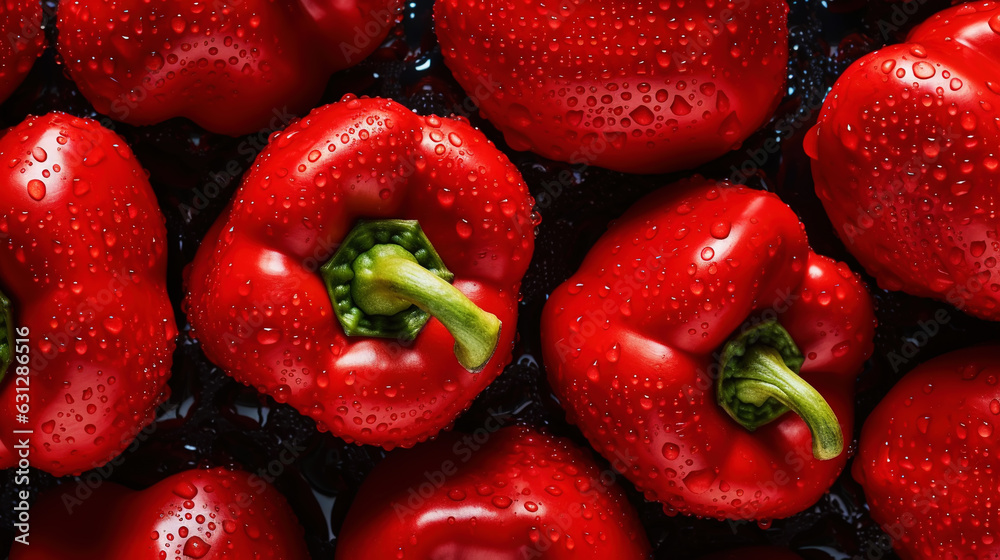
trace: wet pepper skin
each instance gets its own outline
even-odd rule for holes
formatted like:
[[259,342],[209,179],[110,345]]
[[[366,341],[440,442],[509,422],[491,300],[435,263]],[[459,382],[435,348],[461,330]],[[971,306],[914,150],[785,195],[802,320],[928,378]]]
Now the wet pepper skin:
[[251,473],[218,468],[210,470],[190,470],[173,475],[147,489],[135,492],[105,480],[87,500],[65,500],[65,489],[58,487],[41,496],[30,512],[38,518],[32,523],[29,546],[14,544],[10,560],[192,560],[309,560],[302,529],[285,499],[278,491]]
[[38,0],[4,0],[0,5],[0,43],[0,102],[5,101],[21,83],[32,67],[37,57],[42,53],[45,41],[44,32],[41,28],[43,14],[41,4]]
[[844,244],[883,288],[943,300],[975,316],[1000,321],[1000,269],[996,269],[1000,245],[997,235],[997,192],[1000,187],[1000,129],[997,124],[1000,112],[1000,5],[992,2],[972,2],[940,12],[912,31],[906,43],[890,46],[861,58],[842,75],[827,98],[820,119],[806,139],[805,148],[811,158],[816,190]]
[[642,560],[650,558],[650,548],[636,513],[616,485],[609,485],[591,456],[567,440],[544,435],[524,427],[508,427],[491,434],[486,442],[457,434],[447,434],[440,439],[390,456],[366,479],[349,512],[338,542],[337,559],[395,560],[399,558],[488,558],[492,560],[520,560],[524,558],[543,558],[547,560]]
[[588,255],[577,273],[555,290],[544,308],[541,331],[545,363],[550,383],[572,422],[578,425],[594,447],[617,466],[651,500],[663,502],[665,512],[720,518],[765,520],[790,516],[815,503],[834,481],[846,462],[847,451],[822,462],[812,455],[810,429],[797,414],[785,414],[752,432],[736,422],[716,402],[721,346],[756,320],[777,319],[801,350],[804,362],[799,373],[830,405],[844,435],[852,433],[855,378],[871,351],[875,322],[870,297],[860,280],[843,264],[811,252],[798,217],[775,195],[694,177],[647,196],[613,224]]
[[264,130],[277,130],[318,102],[331,73],[356,64],[375,50],[391,30],[402,3],[398,0],[349,0],[336,2],[317,0],[227,0],[192,2],[176,0],[104,0],[60,2],[58,13],[58,49],[79,89],[99,112],[136,126],[154,124],[175,117],[186,117],[210,131],[234,136]]
[[787,4],[780,0],[743,0],[707,2],[612,1],[608,2],[533,0],[437,0],[435,7],[436,30],[448,68],[514,150],[529,150],[552,159],[598,166],[631,173],[651,173],[693,168],[735,148],[770,117],[782,97],[788,56]]
[[14,429],[30,429],[31,465],[58,476],[81,472],[104,464],[119,454],[155,416],[155,408],[166,398],[176,327],[165,284],[166,268],[165,224],[145,172],[123,140],[94,121],[54,112],[42,117],[30,117],[0,138],[0,150],[6,163],[0,184],[0,289],[12,302],[13,328],[27,328],[30,363],[30,424],[16,423],[18,387],[24,387],[14,362],[0,384],[0,468],[18,465],[16,443],[25,436],[11,434]]
[[1000,458],[1000,392],[997,385],[1000,372],[999,346],[986,346],[955,351],[921,364],[897,383],[866,420],[861,436],[858,455],[853,464],[853,476],[862,484],[873,517],[893,539],[894,549],[906,560],[994,559],[1000,557],[1000,541],[995,530],[1000,520],[997,505],[1000,501],[1000,474],[997,463]]
[[[514,165],[481,134],[465,121],[419,116],[391,100],[350,98],[319,108],[274,137],[243,182],[232,203],[206,237],[189,271],[189,319],[208,357],[236,379],[293,406],[316,420],[319,428],[353,442],[385,446],[410,446],[445,429],[500,372],[509,359],[515,334],[519,285],[534,249],[533,201]],[[502,326],[493,356],[475,374],[460,365],[452,348],[456,341],[442,323],[433,317],[412,342],[364,336],[345,336],[319,270],[360,220],[416,219],[454,277],[453,287],[482,309],[497,316]]]

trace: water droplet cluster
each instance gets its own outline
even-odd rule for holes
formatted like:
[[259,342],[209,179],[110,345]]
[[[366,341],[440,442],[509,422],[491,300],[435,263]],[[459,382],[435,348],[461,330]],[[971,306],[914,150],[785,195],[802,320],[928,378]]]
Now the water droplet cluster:
[[596,3],[577,0],[569,2],[442,0],[435,5],[436,29],[448,67],[514,150],[530,150],[555,160],[590,164],[630,172],[660,172],[687,169],[721,155],[739,145],[770,116],[781,97],[788,57],[786,20],[788,8],[784,2],[771,0],[695,2],[684,0]]
[[[142,428],[153,420],[156,406],[165,399],[176,330],[165,286],[166,266],[165,227],[156,200],[144,171],[122,139],[93,121],[54,112],[42,117],[30,117],[0,138],[0,153],[3,157],[0,204],[0,266],[6,295],[13,301],[15,325],[30,329],[32,419],[38,427],[30,438],[33,466],[57,475],[76,473],[104,464],[128,446]],[[11,440],[6,439],[0,459],[6,467],[17,463]],[[0,398],[15,403],[15,384],[7,383]],[[15,427],[13,413],[4,417],[8,427]]]
[[[695,177],[670,186],[638,202],[598,241],[577,273],[552,293],[542,316],[542,341],[550,384],[571,419],[605,458],[632,457],[615,465],[650,499],[662,502],[667,515],[682,513],[714,518],[767,520],[791,515],[814,503],[827,489],[846,463],[846,454],[828,462],[813,459],[808,427],[793,413],[751,432],[731,420],[716,403],[717,349],[749,322],[767,317],[778,321],[793,337],[806,359],[801,375],[808,381],[824,379],[826,399],[834,407],[845,433],[851,433],[854,379],[871,350],[875,324],[870,299],[858,278],[845,265],[811,253],[798,217],[774,195]],[[772,450],[765,442],[780,441]]]
[[[515,332],[519,283],[532,255],[537,215],[533,214],[533,202],[517,170],[480,132],[460,120],[418,116],[392,101],[351,97],[321,108],[274,136],[235,195],[232,205],[203,244],[191,271],[190,293],[186,303],[194,330],[210,359],[238,379],[315,419],[319,428],[350,441],[388,446],[410,446],[445,428],[500,371],[508,360]],[[453,339],[439,322],[432,319],[413,342],[344,336],[319,270],[358,219],[416,219],[456,279],[453,284],[481,308],[496,315],[504,326],[496,355],[482,372],[471,375],[454,360]]]
[[331,73],[360,62],[379,45],[393,27],[400,0],[375,1],[350,9],[314,2],[272,2],[265,0],[247,0],[233,4],[206,0],[171,3],[118,0],[110,2],[64,2],[58,7],[58,50],[73,80],[98,112],[135,125],[155,124],[173,117],[187,117],[212,132],[233,135],[280,128],[318,102]]
[[41,3],[30,0],[7,0],[0,7],[0,34],[3,38],[0,44],[0,102],[5,101],[21,83],[32,67],[35,61],[43,51],[45,36],[41,28],[43,13]]
[[1000,318],[1000,271],[996,268],[1000,250],[997,223],[997,189],[1000,182],[1000,83],[997,77],[996,53],[1000,51],[1000,6],[992,2],[973,2],[941,12],[914,30],[907,43],[890,46],[862,58],[846,71],[828,96],[820,120],[805,139],[805,149],[812,159],[816,190],[846,246],[884,288],[945,301],[976,316],[991,319]]
[[389,457],[365,482],[348,516],[338,546],[338,557],[350,558],[372,556],[418,560],[433,557],[434,551],[449,550],[468,556],[488,554],[499,557],[533,557],[559,559],[612,557],[624,560],[647,559],[649,548],[635,513],[617,486],[584,451],[564,439],[558,439],[521,427],[509,427],[486,435],[448,434],[441,439]]
[[303,531],[282,494],[258,475],[242,471],[216,468],[209,470],[187,470],[169,477],[144,490],[132,492],[111,481],[104,481],[69,510],[59,497],[73,494],[55,492],[36,503],[37,512],[46,521],[37,528],[39,543],[13,550],[13,559],[64,558],[79,554],[81,549],[107,560],[125,560],[139,558],[163,560],[242,560],[252,558],[261,560],[304,559],[309,557],[302,535]]
[[895,385],[866,421],[854,466],[854,475],[863,485],[872,515],[878,523],[889,524],[908,519],[896,536],[895,546],[910,558],[987,557],[996,554],[999,544],[996,539],[997,505],[1000,495],[1000,405],[998,383],[1000,372],[995,345],[953,352],[918,366]]

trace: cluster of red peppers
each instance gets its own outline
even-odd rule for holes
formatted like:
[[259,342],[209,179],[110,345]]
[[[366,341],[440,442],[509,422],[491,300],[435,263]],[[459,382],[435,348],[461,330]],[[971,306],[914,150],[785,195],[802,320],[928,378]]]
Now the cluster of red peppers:
[[[396,449],[360,488],[338,544],[338,558],[648,558],[652,552],[636,512],[586,449],[525,427],[501,428],[475,449],[445,431],[508,364],[515,341],[520,283],[532,259],[537,218],[529,188],[504,154],[464,119],[421,116],[390,100],[349,97],[316,109],[273,135],[186,270],[184,310],[206,356],[232,377],[315,420],[318,429],[352,442]],[[552,293],[541,316],[544,364],[553,393],[594,449],[670,515],[761,521],[792,516],[814,505],[842,473],[853,447],[855,380],[873,350],[876,322],[869,291],[848,266],[813,252],[796,213],[773,194],[695,176],[650,194],[612,224],[574,274]],[[59,477],[106,464],[128,448],[165,399],[177,329],[166,288],[165,224],[146,174],[122,139],[92,120],[54,113],[28,119],[0,136],[5,167],[0,190],[0,467],[16,467],[28,448],[33,466]],[[787,65],[787,5],[784,1],[623,3],[437,0],[434,15],[445,61],[470,94],[490,85],[475,101],[511,147],[559,160],[643,173],[691,168],[735,148],[769,118],[781,97]],[[803,148],[812,159],[817,193],[845,245],[882,287],[946,301],[977,317],[1000,320],[997,216],[1000,5],[978,2],[950,8],[913,30],[908,42],[864,56],[838,80]],[[301,115],[317,102],[331,73],[361,61],[389,35],[401,6],[398,0],[182,3],[113,0],[59,3],[57,48],[70,77],[99,112],[136,126],[184,116],[213,132],[236,135],[267,128],[277,109]],[[996,538],[1000,409],[995,348],[973,348],[922,364],[895,387],[864,424],[853,469],[872,511],[904,558],[989,558],[1000,551]],[[302,529],[279,491],[236,470],[198,469],[176,474],[139,493],[108,483],[74,512],[52,492],[35,505],[44,517],[32,546],[14,546],[12,559],[93,558],[307,558]],[[0,45],[0,100],[12,94],[42,50],[41,5],[16,0],[0,7],[0,29],[13,40]],[[789,552],[757,548],[712,558],[795,557]]]

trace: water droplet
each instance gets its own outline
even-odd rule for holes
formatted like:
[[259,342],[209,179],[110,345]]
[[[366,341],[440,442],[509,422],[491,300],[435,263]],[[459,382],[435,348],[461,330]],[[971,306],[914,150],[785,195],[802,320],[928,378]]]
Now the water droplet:
[[932,78],[935,74],[935,69],[933,65],[925,61],[919,61],[913,64],[913,72],[916,77],[922,79],[927,79]]
[[199,537],[195,536],[189,539],[185,544],[183,552],[188,557],[197,559],[202,558],[207,555],[211,547],[211,546]]
[[989,22],[989,26],[992,31],[1000,35],[1000,14],[997,14],[990,18]]
[[715,223],[711,226],[710,231],[711,234],[714,238],[722,240],[727,238],[730,234],[732,225],[730,221],[726,220],[722,220]]
[[655,117],[651,110],[647,106],[642,105],[630,112],[630,116],[638,125],[647,126],[653,123]]
[[690,472],[683,480],[688,489],[695,494],[702,494],[710,488],[716,477],[714,470],[710,469],[703,469]]
[[690,104],[680,96],[676,96],[670,108],[673,113],[679,116],[685,116],[691,113],[692,108]]
[[265,345],[270,345],[279,341],[281,337],[281,331],[271,328],[263,328],[257,332],[256,338],[259,343]]
[[494,506],[501,509],[505,509],[510,507],[513,501],[508,497],[499,495],[495,496],[491,500]]
[[174,486],[173,491],[176,495],[186,500],[190,500],[197,496],[198,492],[198,488],[188,481],[181,481]]
[[679,455],[680,450],[679,446],[673,443],[665,443],[662,449],[662,453],[665,459],[673,461],[677,459]]
[[32,179],[27,184],[27,192],[31,198],[37,201],[41,201],[46,195],[46,187],[44,183],[37,179]]

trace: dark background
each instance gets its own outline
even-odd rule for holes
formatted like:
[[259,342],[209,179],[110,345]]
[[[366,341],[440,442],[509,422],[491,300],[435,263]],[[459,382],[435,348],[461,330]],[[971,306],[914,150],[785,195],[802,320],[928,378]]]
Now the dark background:
[[[0,128],[15,125],[27,115],[57,110],[99,118],[127,140],[149,173],[168,223],[170,251],[169,288],[182,332],[173,365],[172,395],[153,424],[119,466],[85,474],[81,479],[106,479],[140,489],[176,472],[202,465],[234,466],[263,474],[287,497],[305,529],[314,559],[332,559],[340,526],[359,484],[384,454],[379,448],[354,446],[315,430],[313,421],[230,379],[204,357],[198,344],[189,339],[182,309],[182,272],[197,250],[200,239],[220,212],[248,166],[247,148],[261,149],[265,135],[231,138],[208,133],[189,122],[177,120],[150,127],[132,127],[98,116],[66,76],[54,52],[50,47],[19,90],[0,109]],[[468,115],[518,166],[536,198],[543,221],[538,229],[536,255],[524,280],[518,340],[513,362],[458,421],[455,429],[473,431],[491,414],[505,423],[527,423],[587,445],[577,429],[567,424],[549,389],[541,365],[538,322],[547,294],[572,273],[608,224],[641,196],[686,174],[637,176],[549,161],[531,154],[510,151],[491,124],[475,115]],[[740,182],[778,193],[803,218],[814,250],[848,262],[854,270],[861,270],[836,237],[814,193],[808,159],[801,149],[802,136],[815,122],[823,97],[845,67],[864,53],[903,39],[908,29],[949,4],[946,0],[792,1],[788,92],[772,121],[737,150],[696,171],[718,179],[730,178],[769,139],[778,139],[781,149]],[[746,544],[771,543],[792,548],[808,559],[894,558],[882,533],[868,515],[861,488],[845,473],[818,504],[794,517],[761,527],[754,523],[730,523],[664,515],[657,503],[646,503],[630,484],[619,478],[639,512],[659,558],[693,559],[704,553]],[[344,93],[390,97],[423,114],[448,115],[467,98],[444,65],[432,31],[431,0],[408,3],[403,16],[383,46],[361,65],[332,76],[322,103],[337,101]],[[998,337],[1000,326],[971,318],[946,305],[879,289],[866,277],[875,297],[879,322],[875,355],[859,379],[857,427],[897,379],[920,362],[947,351]],[[61,484],[72,490],[81,482],[71,476],[59,480],[38,471],[32,472],[33,493]],[[11,507],[0,507],[0,552],[7,553],[14,534]],[[935,337],[913,336],[941,308],[952,318]],[[13,471],[0,473],[0,504],[13,504]],[[289,466],[273,460],[288,443],[307,449]],[[46,31],[51,46],[55,39],[55,1],[46,0]],[[557,192],[551,185],[564,169],[575,178]],[[894,354],[907,360],[894,368],[887,357]],[[208,208],[192,213],[207,195]]]

